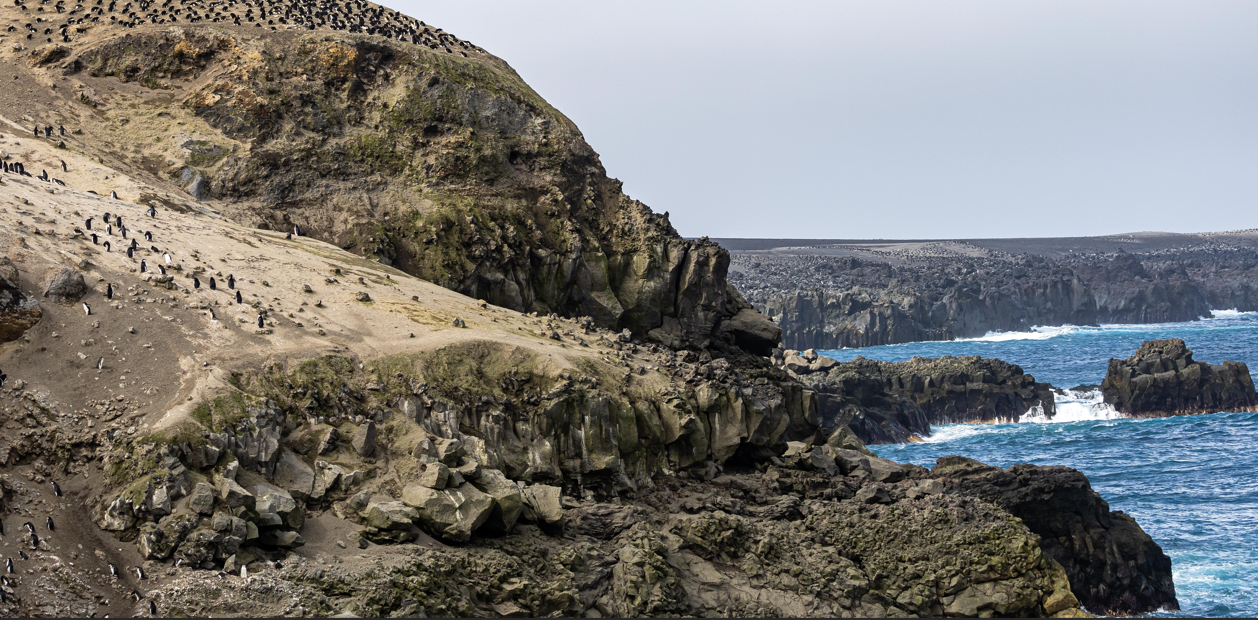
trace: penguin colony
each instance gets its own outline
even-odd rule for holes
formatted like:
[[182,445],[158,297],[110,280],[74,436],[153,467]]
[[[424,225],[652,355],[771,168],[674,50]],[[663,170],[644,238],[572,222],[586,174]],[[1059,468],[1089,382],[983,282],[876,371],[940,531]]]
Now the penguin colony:
[[25,31],[28,40],[60,41],[68,43],[98,25],[134,28],[146,25],[225,24],[274,30],[289,29],[309,30],[326,29],[379,36],[428,47],[435,51],[469,57],[469,53],[485,53],[483,49],[394,10],[359,0],[321,0],[306,2],[290,0],[171,0],[157,1],[81,0],[12,0],[11,7],[19,11],[27,21],[23,26],[9,26],[9,32]]

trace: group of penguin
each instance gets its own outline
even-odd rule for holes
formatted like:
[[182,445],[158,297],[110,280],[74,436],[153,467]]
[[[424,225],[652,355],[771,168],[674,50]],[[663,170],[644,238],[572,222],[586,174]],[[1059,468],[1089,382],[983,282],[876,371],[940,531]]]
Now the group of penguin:
[[[62,186],[67,186],[62,180],[50,176],[46,170],[41,170],[41,175],[33,175],[25,170],[24,163],[18,162],[10,163],[6,161],[0,161],[0,170],[6,173],[16,174],[22,176],[34,178]],[[60,165],[63,172],[68,170],[67,164],[61,160]]]
[[[14,582],[7,576],[19,573],[12,558],[5,558],[3,572],[0,576],[0,584],[5,588],[14,588]],[[21,525],[26,531],[24,535],[28,538],[33,549],[39,549],[40,539],[33,522],[27,521]],[[50,532],[55,531],[55,523],[51,516],[45,516],[45,528]],[[64,492],[56,481],[51,481],[51,486],[55,496],[62,497]],[[134,570],[138,579],[143,580],[147,578],[141,566],[134,566]],[[109,562],[108,567],[112,577],[119,577],[118,569],[115,564]],[[19,548],[18,555],[23,561],[30,560],[30,555]],[[8,602],[8,595],[4,589],[0,589],[0,602]],[[155,604],[150,598],[149,605],[150,614],[156,615],[157,611]],[[133,590],[131,596],[137,602],[143,598],[138,591]],[[4,523],[0,519],[0,537],[6,534]]]
[[[360,0],[165,0],[161,2],[147,0],[127,1],[120,5],[119,0],[80,0],[67,7],[67,0],[42,0],[33,9],[27,6],[29,0],[13,0],[13,7],[35,19],[23,25],[27,40],[39,36],[51,44],[54,35],[67,44],[77,35],[86,33],[93,24],[109,24],[130,28],[147,24],[220,23],[276,30],[289,27],[310,30],[321,28],[380,36],[467,57],[469,51],[483,53],[483,49],[399,12]],[[18,26],[8,26],[9,32],[17,32]],[[65,14],[64,20],[51,14],[55,11],[57,15]]]

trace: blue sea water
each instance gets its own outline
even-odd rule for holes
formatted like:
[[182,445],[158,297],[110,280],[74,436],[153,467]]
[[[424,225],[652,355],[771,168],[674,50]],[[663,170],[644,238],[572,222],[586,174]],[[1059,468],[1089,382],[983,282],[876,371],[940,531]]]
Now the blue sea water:
[[[1054,420],[1035,418],[1018,424],[937,426],[926,442],[872,447],[880,456],[930,467],[939,456],[958,454],[1003,467],[1021,463],[1066,465],[1083,471],[1112,508],[1131,514],[1171,558],[1180,612],[1161,612],[1157,616],[1258,617],[1258,413],[1219,413],[1158,419],[1125,419],[1099,402],[1099,393],[1074,392],[1058,399],[1058,414]],[[1258,313],[1225,312],[1191,323],[1038,328],[1034,332],[991,334],[983,338],[945,342],[917,343],[821,352],[842,362],[858,357],[899,362],[915,356],[976,355],[995,357],[1018,364],[1039,380],[1061,387],[1101,383],[1110,357],[1126,358],[1146,339],[1183,338],[1198,360],[1218,363],[1226,359],[1244,362],[1258,372]]]

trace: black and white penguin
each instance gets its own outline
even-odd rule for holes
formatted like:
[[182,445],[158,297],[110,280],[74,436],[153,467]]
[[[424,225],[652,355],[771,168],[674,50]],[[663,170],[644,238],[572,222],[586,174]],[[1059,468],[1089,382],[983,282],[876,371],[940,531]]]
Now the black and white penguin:
[[241,291],[236,291],[236,302],[237,304],[241,304],[243,303],[242,296],[240,292]]
[[106,293],[107,299],[112,300],[114,294],[113,290],[112,285],[111,283],[107,283],[107,289]]
[[90,305],[83,301],[82,306],[86,315],[89,316],[91,315],[91,309]]
[[264,319],[263,317],[260,313],[257,318],[257,325],[259,329],[260,329],[264,328]]
[[112,235],[113,228],[112,225],[111,225],[107,223],[106,230],[107,235]]
[[200,282],[198,278],[194,277],[193,280],[195,289],[199,289],[200,287]]
[[128,260],[133,258],[133,248],[129,247],[126,250]]
[[68,172],[68,168],[66,163],[62,159],[60,162],[61,169],[65,172]]
[[146,231],[144,235],[145,239],[150,242],[152,241],[152,235],[151,231]]
[[19,555],[22,560],[28,560],[31,558],[23,551],[19,550]]
[[35,549],[38,549],[40,541],[39,537],[35,532],[31,532],[30,535],[32,547]]
[[217,321],[217,317],[212,308],[207,308],[207,309],[212,320],[213,321]]
[[5,562],[6,566],[6,571],[10,574],[15,574],[16,572],[11,558],[6,558]]
[[98,370],[103,369],[104,358],[103,357],[99,357],[97,365]]
[[291,240],[293,235],[291,234],[293,233],[288,233],[286,236],[286,240]]
[[23,523],[23,527],[27,529],[29,533],[34,533],[35,531],[33,523],[28,521],[28,522]]
[[140,269],[140,273],[145,273],[147,270],[147,263],[145,259],[141,259]]
[[145,580],[146,576],[143,570],[140,566],[133,566],[138,579]]
[[106,252],[110,252],[111,250],[111,243],[108,241],[103,242],[103,246]]
[[108,568],[111,575],[116,578],[119,577],[117,566],[113,563],[109,563]]
[[102,218],[102,220],[108,223],[110,219],[111,213],[109,212],[105,212]]
[[92,233],[91,235],[92,239],[94,245],[99,245],[98,235],[96,233]]
[[55,496],[60,497],[62,496],[62,491],[58,483],[53,480],[51,483]]
[[87,218],[85,221],[85,226],[87,230],[91,230],[92,228],[92,219],[94,218]]
[[123,239],[127,239],[127,233],[128,229],[125,226],[119,225],[120,233]]
[[130,247],[133,249],[138,249],[138,244],[136,240],[131,238],[131,242]]
[[165,267],[159,264],[158,267],[160,271],[161,275],[166,275],[166,271]]
[[229,274],[227,278],[227,282],[229,289],[234,289],[235,285],[235,281],[234,276],[233,274]]
[[112,190],[111,189],[110,194],[111,199],[118,200],[119,200],[119,198],[116,192],[117,191]]
[[123,225],[122,219],[120,215],[121,214],[116,214],[115,217],[115,225],[122,227]]
[[[7,379],[7,375],[0,371],[0,388],[3,388],[4,383]],[[3,533],[3,528],[1,523],[0,526],[0,535],[4,534]]]
[[155,207],[150,206],[148,210],[148,214],[151,218],[155,218],[156,214],[156,210]]
[[50,516],[46,516],[46,526],[49,531],[54,531],[55,529],[53,520]]
[[169,253],[165,253],[163,254],[165,261],[166,265],[171,265],[172,263],[172,259],[170,254]]
[[133,590],[130,595],[132,599],[136,602],[139,602],[143,598],[138,591],[134,590]]
[[293,231],[293,236],[297,237],[301,236],[301,234],[299,226],[295,225],[294,224]]
[[215,278],[211,276],[209,280],[209,286],[210,290],[216,290],[216,283]]
[[153,600],[149,600],[149,611],[151,616],[156,616],[158,612],[157,608]]

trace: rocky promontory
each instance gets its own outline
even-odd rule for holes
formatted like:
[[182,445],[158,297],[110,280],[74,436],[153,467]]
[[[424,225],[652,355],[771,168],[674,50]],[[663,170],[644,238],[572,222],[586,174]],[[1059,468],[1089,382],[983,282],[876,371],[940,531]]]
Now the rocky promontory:
[[818,393],[819,405],[823,429],[847,425],[866,443],[893,443],[909,441],[918,436],[929,436],[931,424],[1015,422],[1031,414],[1050,418],[1056,413],[1051,385],[1038,382],[1018,366],[996,359],[969,357],[914,358],[904,362],[887,362],[858,358],[849,362],[837,362],[810,350],[802,352],[787,350],[774,355],[774,361]]
[[1124,360],[1111,359],[1101,388],[1105,402],[1123,414],[1134,417],[1156,417],[1184,414],[1247,411],[1258,409],[1258,395],[1246,364],[1227,360],[1218,365],[1193,360],[1193,353],[1180,338],[1144,342],[1131,357]]

